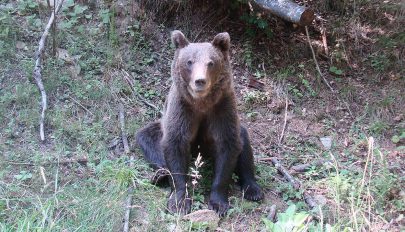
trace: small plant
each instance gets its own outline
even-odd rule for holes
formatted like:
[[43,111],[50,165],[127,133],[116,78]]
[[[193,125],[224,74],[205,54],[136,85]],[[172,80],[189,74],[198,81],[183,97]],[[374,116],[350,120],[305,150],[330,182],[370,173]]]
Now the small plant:
[[19,14],[32,14],[37,12],[39,8],[39,5],[37,1],[33,0],[20,0],[22,1],[18,1],[18,8]]
[[332,66],[329,68],[329,72],[331,72],[331,73],[336,75],[339,76],[343,75],[343,71],[342,70],[337,68],[338,67]]
[[305,231],[306,222],[310,216],[309,213],[305,212],[296,212],[296,205],[292,204],[294,205],[290,205],[284,213],[279,213],[277,218],[278,218],[277,222],[274,223],[269,220],[265,218],[262,219],[265,224],[267,231],[276,232],[298,232]]
[[244,94],[243,99],[245,103],[250,105],[253,104],[263,104],[267,103],[267,102],[269,98],[266,93],[260,91],[254,90],[253,91],[249,91],[245,93]]
[[312,87],[310,83],[307,79],[304,78],[302,74],[299,74],[298,76],[301,80],[301,82],[310,94],[313,97],[317,96],[317,94],[313,88]]
[[92,17],[91,13],[86,13],[88,8],[88,6],[81,5],[76,3],[75,4],[73,0],[68,0],[64,3],[64,7],[70,10],[65,11],[61,12],[65,14],[66,18],[66,20],[62,20],[58,25],[63,29],[72,29],[75,25],[79,25],[78,24],[81,19],[91,19]]
[[[255,14],[251,12],[248,14],[244,14],[241,16],[241,20],[248,24],[249,24],[264,32],[265,35],[269,38],[270,38],[273,36],[273,32],[269,26],[267,20],[263,18],[261,14]],[[248,27],[246,31],[247,34],[252,37],[256,35],[256,29],[255,31],[252,27]]]
[[386,122],[382,121],[377,121],[373,123],[368,127],[369,131],[376,135],[382,135],[388,128],[389,130],[389,126]]
[[14,177],[16,180],[23,181],[28,180],[32,178],[32,173],[31,173],[28,171],[20,171],[20,173],[16,175],[14,175]]
[[373,69],[380,72],[385,71],[389,64],[389,61],[385,54],[381,54],[375,53],[371,55],[370,56],[370,63],[372,68],[375,68]]
[[251,45],[250,41],[248,41],[243,44],[243,49],[242,58],[244,62],[247,67],[252,67],[253,57],[252,45]]
[[400,142],[401,140],[405,140],[405,132],[404,130],[401,134],[392,136],[391,141],[396,144]]

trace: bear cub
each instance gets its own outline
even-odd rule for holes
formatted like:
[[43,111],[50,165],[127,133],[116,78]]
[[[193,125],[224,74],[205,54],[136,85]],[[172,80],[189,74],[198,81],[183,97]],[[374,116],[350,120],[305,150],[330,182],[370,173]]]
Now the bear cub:
[[263,193],[254,176],[254,163],[252,150],[247,131],[240,123],[237,113],[237,108],[230,62],[230,37],[228,32],[217,34],[211,42],[201,43],[190,43],[181,31],[173,31],[171,35],[172,42],[176,48],[171,68],[172,85],[166,100],[164,112],[161,119],[146,126],[137,132],[136,139],[147,161],[156,169],[160,169],[160,175],[155,181],[168,180],[172,189],[167,205],[169,212],[185,214],[191,212],[191,199],[187,194],[188,172],[192,155],[200,153],[204,156],[212,157],[214,164],[214,175],[209,200],[209,208],[223,216],[229,208],[228,194],[229,186],[232,182],[232,174],[235,173],[238,177],[240,185],[246,199],[256,201],[263,199]]

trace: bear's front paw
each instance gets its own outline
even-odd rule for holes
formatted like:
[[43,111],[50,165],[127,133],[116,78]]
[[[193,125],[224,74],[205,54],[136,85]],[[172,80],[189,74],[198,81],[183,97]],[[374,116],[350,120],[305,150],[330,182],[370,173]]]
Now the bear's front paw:
[[243,186],[242,187],[242,191],[245,199],[253,201],[259,201],[263,199],[265,197],[261,188],[257,183],[253,182],[250,183]]
[[180,193],[175,194],[177,193],[172,192],[168,200],[167,207],[169,212],[173,214],[177,214],[184,215],[190,213],[191,210],[191,206],[192,202],[190,198],[186,197],[186,194]]
[[221,217],[225,216],[225,215],[230,207],[230,206],[227,200],[225,200],[218,198],[214,197],[216,198],[211,197],[209,201],[209,209],[216,211],[219,215]]

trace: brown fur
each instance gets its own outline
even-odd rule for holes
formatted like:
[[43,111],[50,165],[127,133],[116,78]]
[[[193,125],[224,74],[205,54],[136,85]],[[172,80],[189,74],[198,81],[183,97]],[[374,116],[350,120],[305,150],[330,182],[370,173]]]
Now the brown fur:
[[231,181],[232,173],[237,172],[242,189],[245,193],[245,198],[252,200],[261,200],[263,195],[254,178],[253,156],[247,132],[240,124],[236,108],[236,102],[229,59],[230,40],[228,33],[219,33],[211,43],[190,43],[180,31],[173,31],[172,40],[176,50],[171,68],[171,74],[173,81],[166,103],[165,109],[162,119],[147,126],[138,132],[137,140],[147,159],[156,168],[167,168],[171,174],[172,193],[169,198],[168,205],[169,211],[186,213],[190,211],[192,200],[188,198],[186,187],[188,169],[192,151],[199,151],[214,158],[214,177],[210,196],[209,207],[215,210],[222,216],[229,208],[228,197],[228,188]]

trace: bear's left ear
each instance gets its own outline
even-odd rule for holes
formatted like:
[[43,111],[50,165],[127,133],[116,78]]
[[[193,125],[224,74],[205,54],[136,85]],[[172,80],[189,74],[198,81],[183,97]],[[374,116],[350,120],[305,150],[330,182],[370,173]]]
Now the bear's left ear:
[[223,52],[225,52],[229,50],[230,46],[230,37],[228,33],[226,32],[222,32],[224,33],[220,33],[215,36],[212,42],[213,45],[218,48]]
[[176,49],[178,49],[186,47],[189,43],[189,42],[181,31],[177,30],[176,30],[171,33],[172,44],[173,43]]

